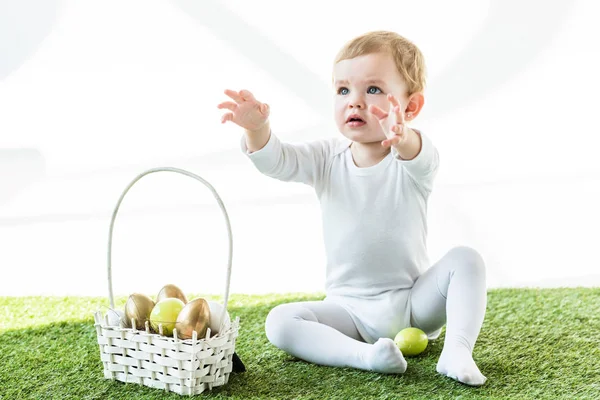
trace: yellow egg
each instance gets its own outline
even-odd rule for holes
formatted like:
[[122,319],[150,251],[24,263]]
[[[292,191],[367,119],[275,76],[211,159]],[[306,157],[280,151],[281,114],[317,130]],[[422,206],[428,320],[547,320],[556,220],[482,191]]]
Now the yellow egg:
[[188,303],[186,297],[182,290],[178,287],[172,284],[167,284],[160,290],[156,298],[156,303],[157,303],[166,298],[177,298],[181,300],[184,304]]
[[193,331],[196,331],[199,339],[205,337],[210,321],[210,307],[206,300],[202,298],[196,298],[187,303],[178,315],[175,327],[178,332],[178,337],[185,339],[192,338]]
[[[154,331],[167,336],[171,336],[178,316],[181,311],[184,307],[184,302],[177,298],[165,298],[158,302],[157,302],[150,315],[150,325]],[[162,333],[161,330],[161,325],[162,327]]]
[[153,300],[149,296],[138,293],[132,293],[129,297],[126,303],[124,312],[125,316],[125,327],[132,328],[131,322],[132,318],[135,319],[135,324],[137,329],[145,329],[145,322],[148,321],[152,310],[155,304]]

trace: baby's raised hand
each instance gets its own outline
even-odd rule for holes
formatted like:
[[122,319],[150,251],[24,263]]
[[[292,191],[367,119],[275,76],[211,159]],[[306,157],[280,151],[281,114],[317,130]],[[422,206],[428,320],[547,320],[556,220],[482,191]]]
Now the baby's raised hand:
[[225,94],[235,101],[229,101],[218,104],[218,109],[226,109],[230,111],[222,116],[221,121],[223,123],[230,121],[249,131],[256,131],[264,126],[268,119],[270,109],[268,105],[260,102],[255,99],[251,92],[247,90],[242,90],[238,92],[231,90],[225,90]]
[[376,116],[380,124],[387,139],[381,142],[382,146],[387,147],[398,145],[401,145],[406,139],[406,130],[411,128],[406,127],[405,124],[404,113],[398,100],[392,94],[388,94],[387,98],[390,103],[390,107],[388,113],[376,106],[372,105],[368,107],[369,112]]

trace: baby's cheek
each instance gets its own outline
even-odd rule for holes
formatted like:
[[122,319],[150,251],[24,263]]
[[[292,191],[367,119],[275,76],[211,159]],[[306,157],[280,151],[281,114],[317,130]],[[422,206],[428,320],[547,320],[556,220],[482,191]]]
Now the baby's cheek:
[[336,107],[334,111],[334,118],[336,122],[336,123],[340,124],[345,122],[345,108],[343,107]]
[[384,131],[382,127],[380,126],[376,128],[376,133],[378,137],[382,140],[386,139],[387,137],[387,136]]
[[389,112],[390,108],[390,103],[386,100],[388,99],[381,98],[373,105],[375,105],[381,109],[386,112]]

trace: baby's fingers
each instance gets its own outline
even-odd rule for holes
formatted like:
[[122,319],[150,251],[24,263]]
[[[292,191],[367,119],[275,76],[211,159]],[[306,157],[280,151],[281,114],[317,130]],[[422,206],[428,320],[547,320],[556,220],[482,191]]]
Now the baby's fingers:
[[251,92],[247,90],[241,90],[239,93],[242,98],[246,101],[252,101],[250,102],[256,101],[256,100]]
[[403,137],[404,133],[404,125],[402,124],[396,124],[398,125],[394,125],[391,127],[391,131],[395,134],[401,136],[399,137]]
[[227,96],[234,100],[235,102],[240,103],[244,101],[243,97],[237,92],[232,90],[226,89],[224,92]]
[[388,94],[387,98],[388,100],[392,105],[393,106],[400,106],[400,104],[397,98],[392,94]]
[[396,116],[397,125],[398,124],[404,124],[404,114],[401,109],[400,106],[395,106],[394,108],[394,112]]
[[234,116],[233,113],[227,113],[222,116],[221,121],[222,124],[226,123],[228,121],[233,121]]
[[396,135],[381,142],[382,146],[387,148],[395,145],[401,142],[402,140],[402,136],[398,135]]
[[261,103],[259,107],[259,110],[263,116],[268,117],[270,113],[270,109],[269,105],[265,103]]
[[374,115],[380,120],[381,120],[387,117],[388,115],[389,114],[380,108],[374,105],[370,105],[368,108],[369,112],[370,112]]
[[236,110],[238,106],[236,103],[232,102],[222,102],[224,103],[220,103],[217,107],[219,109],[227,109],[231,111],[236,111]]

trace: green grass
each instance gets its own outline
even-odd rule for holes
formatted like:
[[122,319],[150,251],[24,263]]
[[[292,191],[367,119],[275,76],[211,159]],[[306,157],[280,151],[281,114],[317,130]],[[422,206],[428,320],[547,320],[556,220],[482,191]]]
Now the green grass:
[[[502,399],[600,399],[600,289],[572,289],[499,289],[489,291],[487,315],[474,354],[475,359],[488,381],[482,388],[473,388],[462,385],[435,372],[435,366],[443,345],[443,338],[433,342],[421,356],[409,359],[409,368],[403,376],[391,376],[355,370],[311,365],[287,355],[269,344],[264,333],[264,320],[269,310],[278,303],[322,298],[322,296],[297,294],[261,296],[232,295],[230,313],[241,318],[241,327],[236,349],[248,369],[245,373],[231,375],[229,384],[197,397],[244,399],[477,399],[485,398]],[[133,384],[124,384],[103,379],[102,369],[93,321],[93,311],[107,308],[107,298],[59,297],[0,298],[0,399],[178,399],[182,396]],[[124,298],[120,298],[118,304],[124,304]]]

